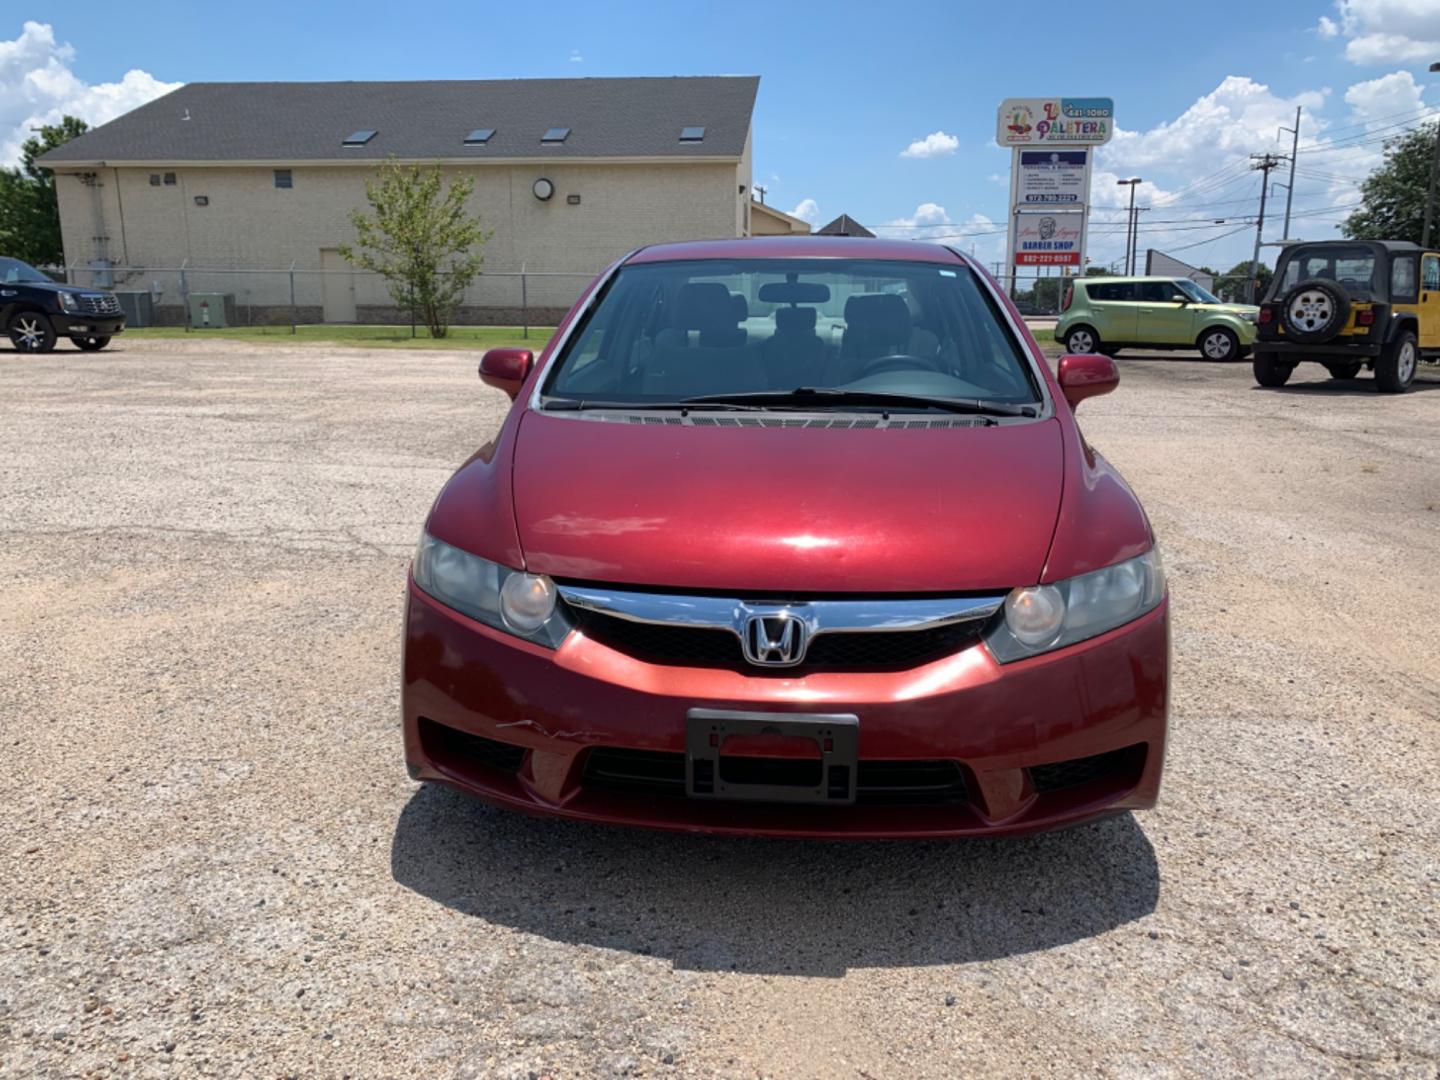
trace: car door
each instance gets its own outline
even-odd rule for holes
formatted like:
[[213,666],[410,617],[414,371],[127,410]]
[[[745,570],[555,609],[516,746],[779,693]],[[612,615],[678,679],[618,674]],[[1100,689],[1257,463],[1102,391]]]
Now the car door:
[[1126,343],[1135,341],[1137,310],[1135,283],[1122,281],[1088,283],[1085,287],[1096,330],[1103,343]]
[[1418,306],[1419,344],[1422,349],[1440,348],[1440,254],[1428,253],[1422,257],[1420,302]]
[[1195,332],[1193,328],[1194,315],[1189,306],[1180,302],[1181,292],[1171,281],[1145,281],[1137,283],[1140,301],[1137,305],[1138,329],[1138,341],[1145,344],[1189,344],[1195,340]]

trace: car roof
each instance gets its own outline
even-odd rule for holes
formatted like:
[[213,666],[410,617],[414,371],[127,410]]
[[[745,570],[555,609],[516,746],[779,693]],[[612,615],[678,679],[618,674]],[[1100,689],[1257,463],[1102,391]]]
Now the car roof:
[[808,235],[795,236],[758,237],[666,243],[643,248],[629,258],[627,264],[698,260],[855,258],[894,261],[953,263],[965,261],[961,256],[943,245],[925,242],[874,238]]
[[1146,276],[1093,276],[1075,279],[1087,284],[1092,283],[1165,281],[1186,280],[1182,275],[1150,275]]
[[1401,253],[1418,252],[1423,249],[1412,241],[1396,240],[1369,240],[1338,237],[1337,238],[1308,241],[1293,241],[1285,244],[1281,252],[1286,255],[1303,248],[1321,247],[1328,248],[1348,246],[1363,247]]

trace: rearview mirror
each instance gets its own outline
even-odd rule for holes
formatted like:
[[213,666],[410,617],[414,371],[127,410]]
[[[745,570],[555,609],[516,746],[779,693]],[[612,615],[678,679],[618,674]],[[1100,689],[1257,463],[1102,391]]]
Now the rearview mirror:
[[492,348],[483,353],[479,366],[479,376],[485,384],[504,391],[512,400],[516,398],[534,363],[534,356],[531,350],[523,348]]
[[1119,384],[1119,373],[1115,362],[1109,357],[1093,354],[1065,354],[1059,361],[1057,375],[1062,393],[1073,411],[1082,400],[1112,392]]

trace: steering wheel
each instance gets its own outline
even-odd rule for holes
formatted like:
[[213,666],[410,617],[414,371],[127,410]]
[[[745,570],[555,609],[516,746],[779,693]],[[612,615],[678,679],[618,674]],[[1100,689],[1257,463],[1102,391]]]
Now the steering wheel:
[[854,378],[858,379],[885,372],[905,370],[920,370],[931,371],[936,370],[934,364],[924,358],[911,354],[895,353],[874,358],[864,363]]

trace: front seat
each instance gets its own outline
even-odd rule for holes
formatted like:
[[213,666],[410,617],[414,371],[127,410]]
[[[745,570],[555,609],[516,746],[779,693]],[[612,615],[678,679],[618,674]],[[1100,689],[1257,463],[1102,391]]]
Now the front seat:
[[825,356],[825,344],[816,331],[817,309],[805,307],[781,307],[774,311],[775,331],[762,345],[762,357],[766,382],[771,389],[788,390],[815,384],[821,380]]
[[938,339],[927,330],[914,328],[909,308],[901,296],[894,294],[854,294],[846,302],[844,313],[846,326],[841,339],[837,382],[847,382],[856,379],[864,369],[867,362],[880,357],[901,354],[931,359],[938,352]]
[[649,395],[682,397],[721,392],[758,389],[763,386],[756,358],[747,346],[747,333],[738,323],[745,317],[736,301],[745,299],[733,296],[721,282],[692,282],[680,287],[675,298],[671,326],[656,335],[655,346],[643,369],[642,391]]

